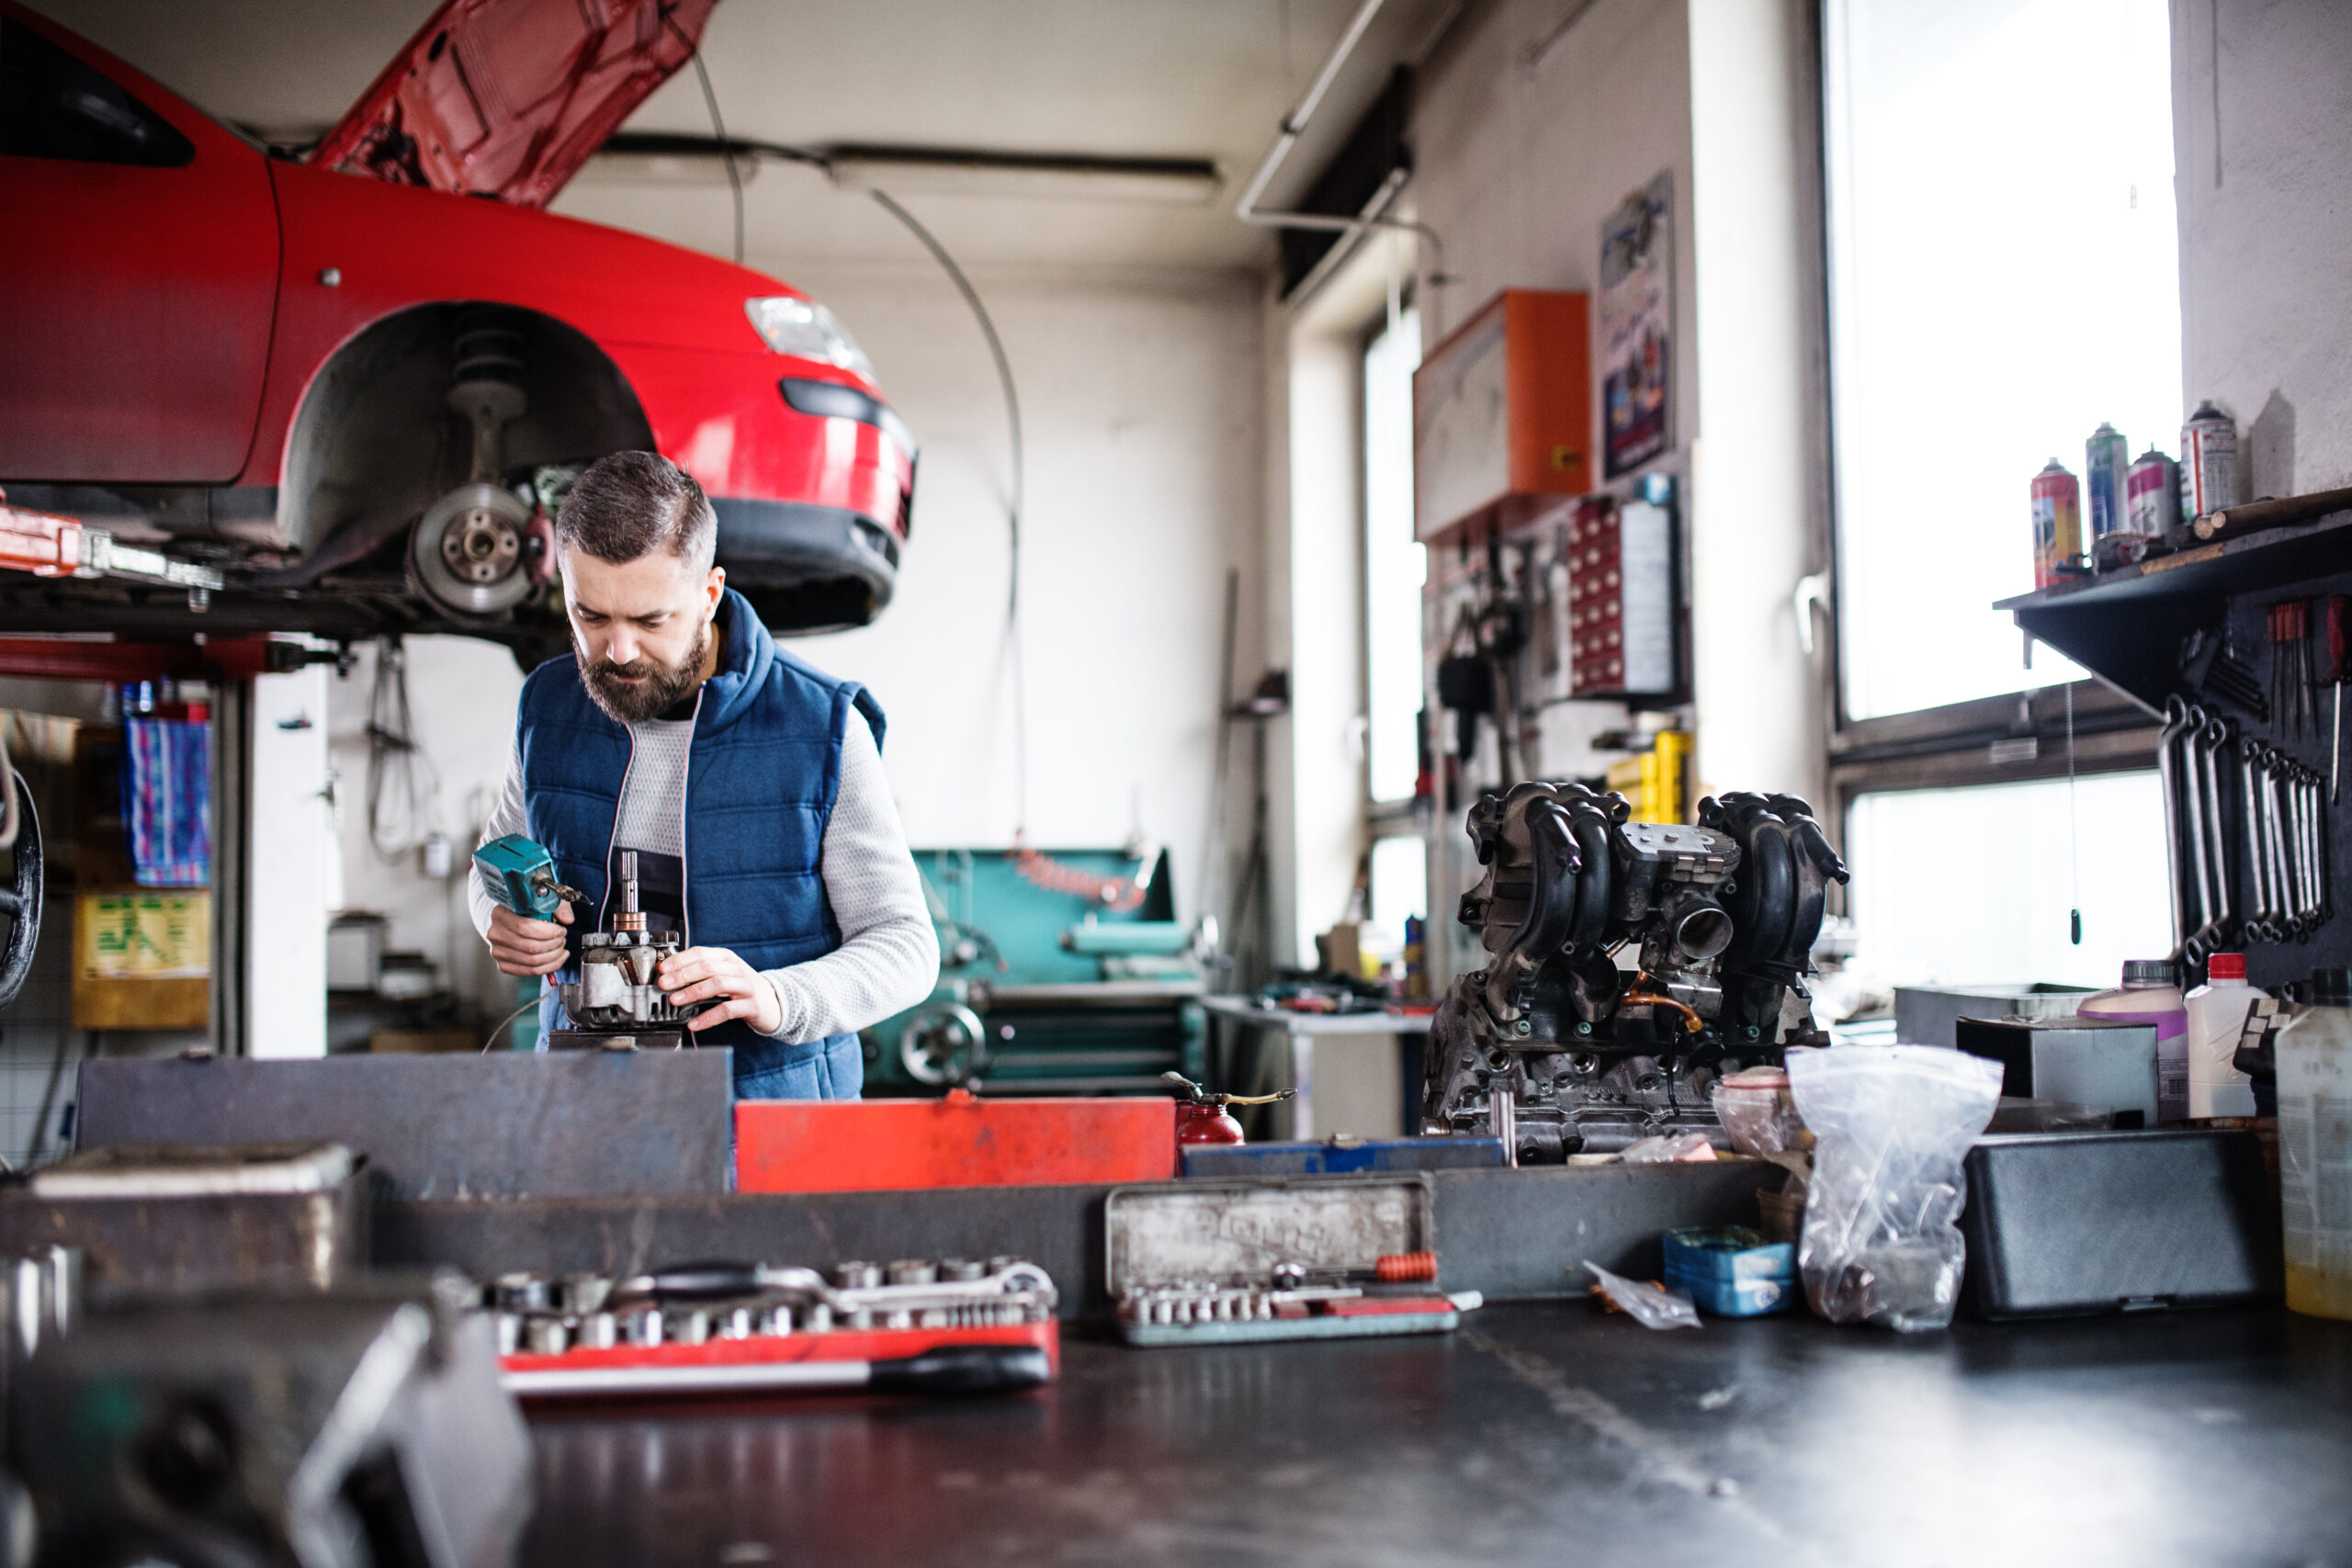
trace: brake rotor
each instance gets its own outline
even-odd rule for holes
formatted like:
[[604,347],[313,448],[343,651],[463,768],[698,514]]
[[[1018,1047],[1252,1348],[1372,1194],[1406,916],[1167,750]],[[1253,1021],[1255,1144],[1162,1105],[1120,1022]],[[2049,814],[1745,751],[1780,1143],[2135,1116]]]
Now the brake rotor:
[[528,594],[532,582],[523,557],[532,518],[531,507],[513,493],[492,483],[469,483],[447,492],[424,513],[413,534],[410,563],[420,590],[436,605],[463,616],[492,615],[512,608]]

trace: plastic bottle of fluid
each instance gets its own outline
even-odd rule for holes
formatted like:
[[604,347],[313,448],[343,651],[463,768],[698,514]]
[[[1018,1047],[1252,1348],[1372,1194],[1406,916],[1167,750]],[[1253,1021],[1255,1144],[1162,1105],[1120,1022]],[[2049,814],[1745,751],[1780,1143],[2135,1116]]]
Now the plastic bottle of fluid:
[[2188,1061],[2188,1116],[2192,1119],[2218,1117],[2250,1117],[2257,1114],[2251,1079],[2234,1066],[2233,1057],[2246,1017],[2260,994],[2246,983],[2244,954],[2216,952],[2208,962],[2208,983],[2191,989],[2186,996]]
[[2312,1002],[2282,1029],[2277,1040],[2278,1114],[2288,1306],[2296,1313],[2352,1320],[2352,973],[2339,967],[2316,969],[2311,984]]
[[2178,1122],[2188,1117],[2188,1020],[2183,997],[2176,982],[2176,969],[2171,960],[2128,960],[2123,964],[2121,987],[2084,998],[2077,1006],[2077,1013],[2155,1025],[2158,1122]]

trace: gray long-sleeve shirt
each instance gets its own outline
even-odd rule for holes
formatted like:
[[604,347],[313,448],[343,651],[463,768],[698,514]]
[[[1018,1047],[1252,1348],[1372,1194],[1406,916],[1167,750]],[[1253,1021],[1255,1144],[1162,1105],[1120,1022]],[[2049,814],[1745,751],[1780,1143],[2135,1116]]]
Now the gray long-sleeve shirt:
[[[842,937],[840,949],[811,961],[762,973],[780,1002],[781,1023],[774,1037],[794,1043],[861,1030],[924,999],[936,981],[939,953],[927,906],[870,729],[863,721],[845,725],[838,795],[821,840],[820,867],[825,893]],[[641,866],[660,857],[683,858],[685,774],[693,722],[655,720],[630,725],[635,753],[622,793],[615,845],[639,851]],[[501,797],[484,829],[484,840],[527,831],[519,750],[511,757]],[[474,924],[486,938],[496,900],[477,869],[469,887]],[[575,919],[594,918],[595,911],[574,909]]]

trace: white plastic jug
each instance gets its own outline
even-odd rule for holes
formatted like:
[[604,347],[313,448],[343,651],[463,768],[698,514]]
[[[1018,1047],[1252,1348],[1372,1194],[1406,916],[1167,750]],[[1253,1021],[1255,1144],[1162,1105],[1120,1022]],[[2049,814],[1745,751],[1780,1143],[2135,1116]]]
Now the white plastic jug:
[[2246,1017],[2260,994],[2246,983],[2244,954],[2217,952],[2209,960],[2207,983],[2189,991],[2186,998],[2188,1118],[2252,1117],[2256,1111],[2251,1079],[2234,1066],[2234,1056]]

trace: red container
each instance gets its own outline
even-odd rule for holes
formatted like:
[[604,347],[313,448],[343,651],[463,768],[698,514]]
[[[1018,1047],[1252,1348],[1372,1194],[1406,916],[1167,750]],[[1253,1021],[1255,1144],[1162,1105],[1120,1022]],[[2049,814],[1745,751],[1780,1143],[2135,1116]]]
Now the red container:
[[2079,485],[2075,477],[2054,458],[2033,479],[2030,491],[2036,588],[2046,588],[2064,579],[2063,570],[2079,563],[2083,550]]
[[1176,1137],[1180,1145],[1230,1145],[1242,1144],[1245,1140],[1242,1125],[1219,1103],[1204,1104],[1178,1102]]
[[746,1100],[735,1105],[737,1189],[745,1192],[811,1192],[989,1186],[1146,1182],[1172,1179],[1178,1173],[1177,1102],[1168,1098],[1051,1098],[989,1100],[956,1089],[943,1099],[847,1101]]

